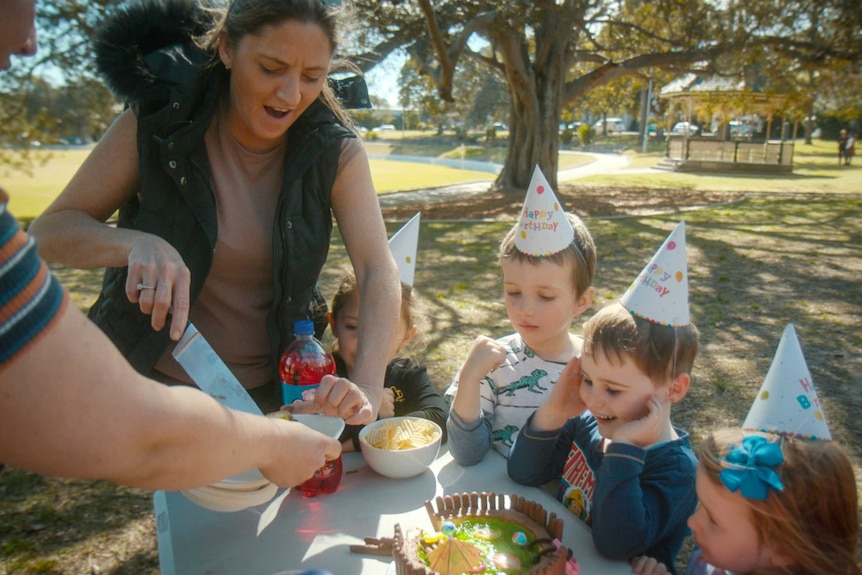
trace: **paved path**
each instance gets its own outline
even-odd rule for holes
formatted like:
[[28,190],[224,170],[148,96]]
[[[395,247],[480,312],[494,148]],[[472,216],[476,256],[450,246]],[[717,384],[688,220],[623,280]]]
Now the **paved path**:
[[[437,188],[423,189],[392,193],[379,196],[380,206],[385,207],[392,207],[400,205],[421,202],[433,202],[487,192],[493,179],[459,184]],[[575,179],[614,172],[640,173],[652,171],[652,168],[630,168],[630,160],[621,154],[597,153],[587,153],[577,152],[577,154],[590,156],[594,159],[588,163],[575,167],[558,171],[558,182],[565,182]],[[560,154],[573,153],[564,151]]]

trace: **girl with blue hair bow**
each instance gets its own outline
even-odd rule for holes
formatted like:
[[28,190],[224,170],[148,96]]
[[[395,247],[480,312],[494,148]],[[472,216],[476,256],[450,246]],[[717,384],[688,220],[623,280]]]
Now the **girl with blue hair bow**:
[[[740,430],[722,430],[713,433],[702,442],[698,453],[697,492],[700,504],[688,522],[697,545],[690,559],[685,575],[763,575],[776,573],[830,575],[858,575],[857,540],[859,531],[856,482],[851,461],[842,447],[833,441],[811,441],[789,436],[744,432]],[[668,572],[663,565],[648,557],[639,557],[633,561],[634,572],[643,575],[660,575]]]

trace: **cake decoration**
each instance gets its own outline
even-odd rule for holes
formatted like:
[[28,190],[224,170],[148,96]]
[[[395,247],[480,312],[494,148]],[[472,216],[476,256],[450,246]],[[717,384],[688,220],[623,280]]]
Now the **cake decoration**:
[[576,575],[580,567],[569,550],[560,543],[564,523],[553,513],[549,513],[540,505],[517,495],[501,495],[473,492],[440,497],[425,503],[434,531],[428,532],[416,528],[403,532],[400,525],[396,525],[392,546],[397,575],[444,575],[518,573],[533,575]]

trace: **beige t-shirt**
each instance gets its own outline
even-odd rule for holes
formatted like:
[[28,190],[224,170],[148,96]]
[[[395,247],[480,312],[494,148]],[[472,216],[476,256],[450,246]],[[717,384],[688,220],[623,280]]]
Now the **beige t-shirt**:
[[[212,267],[198,299],[191,309],[190,319],[246,388],[253,389],[271,383],[273,371],[266,329],[266,318],[273,305],[273,278],[272,241],[275,212],[282,180],[285,145],[263,154],[249,152],[238,143],[220,121],[217,115],[204,137],[212,172],[218,222],[218,231]],[[171,345],[157,362],[155,369],[175,380],[190,383],[188,376],[173,358]],[[338,172],[363,150],[360,138],[347,138],[343,140]]]

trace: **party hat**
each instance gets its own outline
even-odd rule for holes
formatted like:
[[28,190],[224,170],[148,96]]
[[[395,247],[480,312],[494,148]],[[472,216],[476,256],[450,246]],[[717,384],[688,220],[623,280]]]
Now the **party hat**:
[[537,257],[549,256],[562,251],[570,245],[574,238],[574,230],[557,198],[538,165],[536,165],[529,186],[518,226],[518,231],[515,237],[515,247],[522,253]]
[[417,212],[414,216],[397,231],[389,240],[390,250],[397,263],[400,279],[403,283],[413,286],[420,224],[420,218],[421,212]]
[[690,323],[688,296],[688,281],[686,251],[685,226],[684,222],[680,222],[663,243],[651,260],[625,292],[620,301],[632,314],[657,324],[675,327],[685,326]]
[[770,368],[743,424],[743,429],[747,431],[761,431],[810,439],[831,440],[831,436],[793,325],[789,323],[783,333]]

